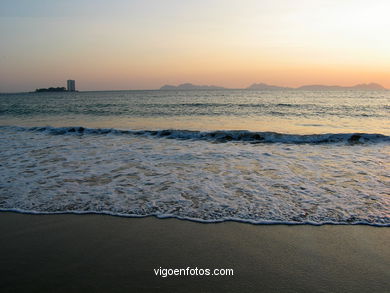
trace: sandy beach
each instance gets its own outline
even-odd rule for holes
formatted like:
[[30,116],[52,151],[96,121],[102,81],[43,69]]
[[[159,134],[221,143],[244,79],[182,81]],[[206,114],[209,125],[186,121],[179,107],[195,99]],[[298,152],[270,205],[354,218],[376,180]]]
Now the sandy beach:
[[[386,292],[390,287],[390,253],[389,249],[390,229],[358,225],[354,226],[336,225],[313,226],[305,225],[288,226],[284,225],[254,225],[230,222],[215,224],[203,224],[173,219],[139,218],[126,218],[98,215],[31,215],[2,212],[0,216],[1,275],[0,292]],[[169,276],[165,278],[155,275],[154,268],[234,268],[234,276]]]
[[245,1],[229,0],[147,1],[124,0],[12,1],[2,0],[0,7],[0,292],[57,293],[165,292],[312,293],[390,293],[390,37],[390,1],[259,0]]

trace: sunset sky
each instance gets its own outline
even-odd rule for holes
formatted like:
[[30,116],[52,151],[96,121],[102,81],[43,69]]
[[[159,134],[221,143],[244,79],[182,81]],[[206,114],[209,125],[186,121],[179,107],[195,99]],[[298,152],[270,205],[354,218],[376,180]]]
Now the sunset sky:
[[154,89],[166,84],[177,84],[188,82],[199,84],[210,84],[235,88],[242,87],[258,82],[287,86],[297,86],[305,84],[336,84],[348,86],[360,83],[377,82],[390,89],[390,1],[386,0],[256,0],[179,0],[139,0],[134,1],[118,0],[69,0],[65,1],[45,0],[0,0],[0,92],[27,91],[40,87],[65,86],[66,79],[76,79],[78,90]]

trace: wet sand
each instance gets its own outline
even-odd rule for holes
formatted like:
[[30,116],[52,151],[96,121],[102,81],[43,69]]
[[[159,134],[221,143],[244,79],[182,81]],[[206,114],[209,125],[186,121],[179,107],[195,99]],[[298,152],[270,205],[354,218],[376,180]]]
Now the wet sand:
[[[255,225],[229,222],[216,224],[203,224],[173,219],[139,218],[125,218],[97,215],[30,215],[2,212],[0,216],[0,292],[7,292],[372,292],[390,292],[390,229],[366,226],[337,226],[331,225],[317,226]],[[165,278],[155,275],[153,269],[166,268],[234,268],[234,276],[172,276]]]

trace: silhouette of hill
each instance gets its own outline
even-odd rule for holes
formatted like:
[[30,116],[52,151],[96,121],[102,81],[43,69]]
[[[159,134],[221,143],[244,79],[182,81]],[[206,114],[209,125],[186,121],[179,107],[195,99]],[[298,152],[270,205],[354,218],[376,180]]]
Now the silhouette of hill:
[[[331,90],[387,90],[383,86],[377,83],[360,84],[353,86],[348,87],[336,85],[321,85],[317,84],[313,85],[305,85],[295,88],[270,85],[263,83],[255,83],[243,89],[252,90],[308,90],[312,91]],[[227,88],[216,86],[210,85],[195,85],[191,83],[185,83],[177,86],[171,85],[165,85],[160,88],[160,90],[222,90]]]
[[34,91],[36,92],[65,92],[67,91],[65,87],[50,87],[48,88],[39,88]]
[[371,83],[367,84],[360,84],[350,87],[336,86],[316,85],[307,85],[296,88],[299,90],[385,90],[385,88],[379,84],[375,83]]
[[297,88],[284,87],[265,84],[266,83],[255,83],[245,89],[254,90],[310,90],[314,91],[319,90],[387,90],[381,85],[376,83],[360,84],[354,86],[348,87],[341,86],[335,85],[331,86],[325,85],[304,85]]
[[272,85],[270,85],[263,83],[255,83],[245,89],[256,90],[281,90],[292,89],[292,88],[276,86]]
[[361,90],[384,90],[387,89],[382,86],[382,85],[375,83],[371,83],[367,84],[359,84],[354,86],[353,88]]

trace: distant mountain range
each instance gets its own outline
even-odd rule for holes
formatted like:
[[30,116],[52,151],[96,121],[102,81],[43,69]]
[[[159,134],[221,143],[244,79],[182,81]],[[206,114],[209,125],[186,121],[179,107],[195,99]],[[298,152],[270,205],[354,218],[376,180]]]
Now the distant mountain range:
[[307,85],[296,88],[299,90],[349,90],[386,90],[382,85],[375,83],[371,83],[367,84],[359,84],[351,87],[335,86],[315,85]]
[[[308,90],[312,91],[331,90],[387,90],[381,85],[376,83],[360,84],[354,86],[348,87],[340,86],[334,85],[336,86],[318,85],[305,85],[297,88],[285,87],[270,85],[263,83],[255,83],[244,89],[251,90]],[[204,85],[195,85],[191,83],[185,83],[177,86],[169,85],[165,85],[160,88],[160,90],[218,90],[227,89],[227,88],[216,86],[210,85],[212,86]]]
[[278,86],[270,85],[263,83],[255,83],[246,88],[246,89],[251,90],[290,90],[294,88],[282,87]]

